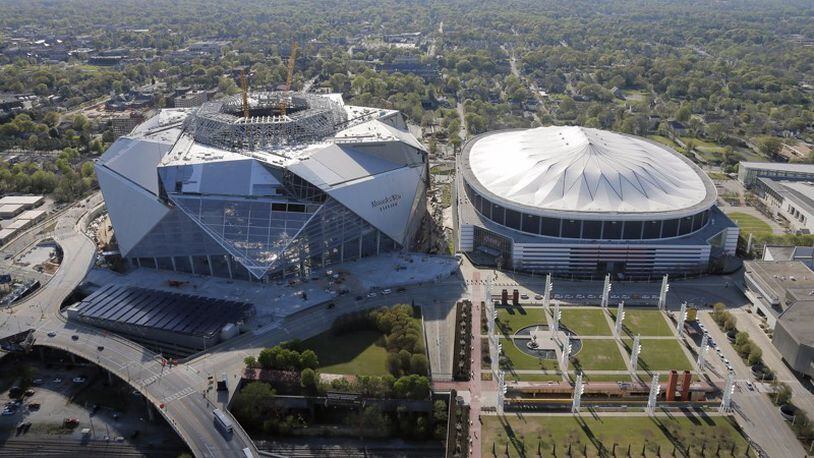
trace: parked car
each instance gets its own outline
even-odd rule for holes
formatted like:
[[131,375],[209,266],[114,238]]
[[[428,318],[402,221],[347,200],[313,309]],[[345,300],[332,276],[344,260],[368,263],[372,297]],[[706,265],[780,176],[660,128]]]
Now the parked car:
[[52,331],[51,331],[47,333],[47,336],[52,338],[56,336],[56,332]]
[[74,377],[72,380],[73,383],[80,384],[85,382],[87,380],[83,377]]

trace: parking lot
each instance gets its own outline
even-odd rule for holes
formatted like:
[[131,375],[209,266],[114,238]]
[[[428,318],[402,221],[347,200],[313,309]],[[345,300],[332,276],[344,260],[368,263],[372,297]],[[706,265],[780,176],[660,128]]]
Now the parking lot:
[[[175,449],[180,453],[185,449],[184,445],[162,418],[156,412],[154,421],[150,421],[145,402],[124,383],[114,377],[112,385],[105,374],[93,365],[73,364],[70,358],[48,355],[48,363],[41,362],[35,355],[25,356],[11,355],[0,361],[0,441],[0,449],[6,443],[17,441],[28,443],[38,438],[50,440],[61,439],[67,444],[81,444],[106,442],[132,446],[140,451]],[[23,382],[29,376],[32,382],[29,386]]]

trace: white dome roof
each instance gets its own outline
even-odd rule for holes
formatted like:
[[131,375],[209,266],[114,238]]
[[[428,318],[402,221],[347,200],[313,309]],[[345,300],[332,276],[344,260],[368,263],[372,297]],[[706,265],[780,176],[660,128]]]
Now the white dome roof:
[[528,206],[560,211],[642,213],[681,210],[703,202],[707,197],[708,189],[701,177],[701,171],[669,149],[639,138],[590,128],[554,126],[515,131],[499,132],[476,140],[468,154],[470,169],[479,183],[492,193],[511,202]]

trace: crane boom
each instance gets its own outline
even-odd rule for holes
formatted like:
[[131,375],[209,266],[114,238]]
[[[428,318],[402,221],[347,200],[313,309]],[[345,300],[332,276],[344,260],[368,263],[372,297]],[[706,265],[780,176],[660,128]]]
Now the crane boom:
[[[296,60],[297,43],[293,41],[287,67],[287,71],[286,90],[291,91],[292,80],[293,78],[293,73]],[[286,113],[287,105],[285,98],[282,98],[280,104],[280,112],[283,117]]]

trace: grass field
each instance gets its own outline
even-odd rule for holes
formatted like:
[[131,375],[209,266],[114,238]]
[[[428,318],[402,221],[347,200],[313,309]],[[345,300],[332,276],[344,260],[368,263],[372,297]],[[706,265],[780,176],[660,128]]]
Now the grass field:
[[755,235],[772,235],[772,229],[768,224],[757,217],[748,214],[737,212],[733,212],[728,214],[727,214],[741,229],[745,233],[752,233]]
[[561,324],[577,334],[581,336],[610,336],[612,334],[603,310],[596,308],[594,309],[562,309],[562,315]]
[[497,309],[498,315],[496,324],[501,331],[507,335],[512,335],[518,330],[531,325],[541,324],[546,325],[547,323],[544,310],[542,308],[514,307],[505,308],[501,307]]
[[517,348],[511,339],[502,339],[501,342],[503,346],[503,355],[506,359],[506,363],[503,368],[509,372],[513,369],[516,370],[555,370],[559,368],[558,362],[554,360],[544,360],[530,356],[524,353]]
[[[657,417],[525,416],[521,419],[510,417],[505,419],[495,416],[483,416],[482,439],[482,457],[503,456],[508,449],[508,456],[537,456],[538,445],[542,456],[573,456],[577,457],[620,456],[702,456],[702,448],[705,456],[738,457],[746,456],[747,443],[728,417],[692,416],[688,417],[677,415],[673,417]],[[673,453],[674,447],[680,450]]]
[[686,144],[690,142],[694,143],[695,149],[701,152],[706,153],[711,153],[715,154],[720,153],[724,151],[724,147],[712,142],[707,141],[702,139],[690,137],[680,137],[682,141]]
[[648,135],[647,138],[656,141],[672,148],[676,149],[680,147],[672,140],[667,137],[659,135]]
[[374,344],[383,334],[372,331],[362,331],[335,336],[329,331],[303,341],[304,348],[309,348],[316,352],[320,363],[320,372],[325,373],[360,375],[385,375],[389,373],[386,366],[386,349]]
[[[639,340],[642,346],[639,358],[638,369],[643,370],[657,371],[676,370],[694,370],[693,366],[687,357],[678,341],[673,339],[647,339],[643,338]],[[626,339],[622,341],[629,355],[632,343],[632,339]]]
[[[626,368],[624,361],[620,353],[617,343],[612,339],[593,339],[591,340],[582,340],[582,348],[575,356],[578,360],[579,367],[583,370],[625,370]],[[577,368],[577,363],[573,363],[574,368]]]
[[[662,312],[658,310],[652,310],[629,308],[625,308],[625,318],[622,326],[627,329],[631,335],[650,336],[670,336],[674,335]],[[616,318],[615,311],[611,312],[614,321]]]

